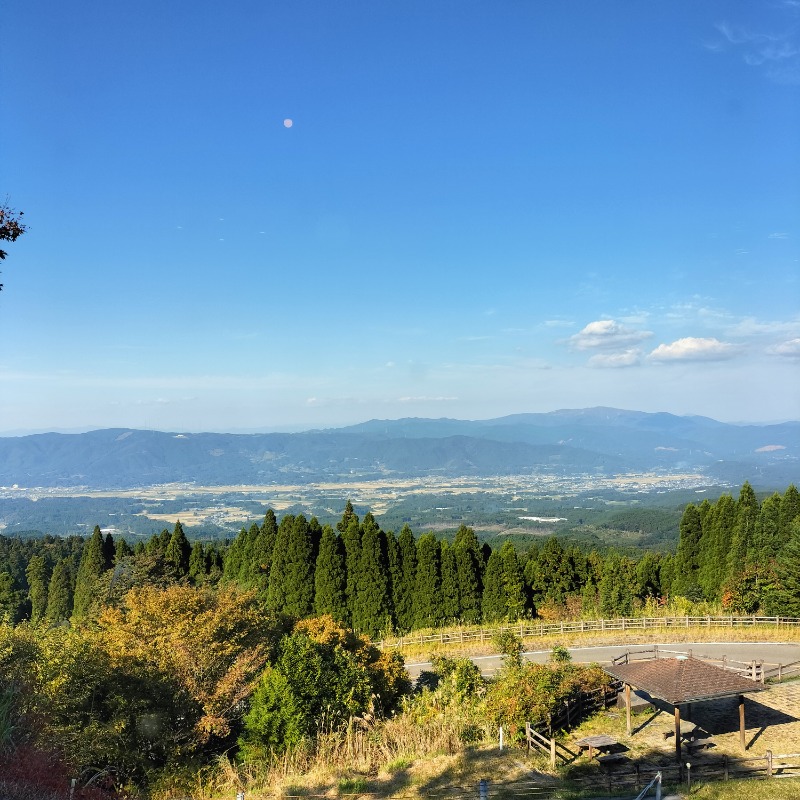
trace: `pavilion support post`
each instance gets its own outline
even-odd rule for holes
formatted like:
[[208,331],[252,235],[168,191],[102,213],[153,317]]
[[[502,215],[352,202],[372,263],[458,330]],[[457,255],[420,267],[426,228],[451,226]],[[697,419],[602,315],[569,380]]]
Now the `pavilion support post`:
[[625,693],[626,713],[627,735],[630,736],[632,731],[631,718],[631,687],[629,683],[625,683]]
[[740,740],[740,744],[743,751],[746,751],[745,736],[745,716],[744,695],[739,695],[739,718]]
[[674,705],[674,718],[675,740],[675,744],[676,760],[681,764],[681,743],[680,720],[680,705]]

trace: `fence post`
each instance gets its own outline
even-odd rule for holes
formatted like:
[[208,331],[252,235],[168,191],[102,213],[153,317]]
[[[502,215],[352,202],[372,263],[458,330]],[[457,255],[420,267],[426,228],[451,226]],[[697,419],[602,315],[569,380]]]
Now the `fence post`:
[[69,796],[70,800],[74,797],[75,788],[76,786],[77,780],[76,778],[72,778],[70,784],[70,791]]
[[773,776],[773,756],[771,750],[766,750],[767,773],[767,777],[770,778]]
[[550,753],[551,767],[555,770],[556,764],[556,741],[551,730],[550,749]]
[[245,793],[242,791],[237,791],[236,798],[236,800],[245,800]]
[[488,796],[488,781],[485,779],[481,779],[479,782],[479,800],[487,800]]
[[724,782],[729,780],[729,773],[728,756],[724,754],[723,759],[723,771],[724,773],[723,778]]

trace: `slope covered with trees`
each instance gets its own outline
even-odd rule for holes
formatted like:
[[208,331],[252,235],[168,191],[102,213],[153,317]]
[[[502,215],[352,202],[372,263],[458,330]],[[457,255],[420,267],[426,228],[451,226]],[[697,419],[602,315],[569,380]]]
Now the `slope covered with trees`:
[[[371,637],[452,623],[489,624],[538,616],[542,619],[629,615],[677,597],[714,603],[726,611],[800,616],[800,496],[794,486],[759,500],[747,483],[735,499],[729,495],[685,507],[675,554],[646,553],[637,560],[613,550],[587,552],[551,537],[523,553],[508,540],[492,549],[463,524],[451,543],[425,533],[383,531],[369,512],[361,518],[349,502],[335,528],[294,513],[278,519],[272,511],[225,544],[188,541],[180,522],[134,547],[96,528],[89,538],[0,539],[0,764],[10,764],[23,751],[30,763],[69,765],[72,771],[94,766],[113,784],[157,787],[165,776],[203,767],[225,752],[267,761],[282,752],[307,747],[361,719],[379,720],[398,710],[411,689],[400,657],[373,647]],[[505,685],[481,689],[483,716],[513,726],[508,703],[521,685],[547,686],[559,696],[599,677],[550,669],[540,675],[511,659]],[[441,662],[434,685],[448,686],[447,703],[478,697],[476,679],[467,666]]]

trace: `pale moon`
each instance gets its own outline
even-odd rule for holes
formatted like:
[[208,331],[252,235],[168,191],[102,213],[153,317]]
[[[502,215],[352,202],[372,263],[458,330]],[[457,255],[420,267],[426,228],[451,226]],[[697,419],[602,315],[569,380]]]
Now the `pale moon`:
[[284,127],[289,128],[291,128],[293,124],[293,120],[288,118],[284,119],[283,123]]

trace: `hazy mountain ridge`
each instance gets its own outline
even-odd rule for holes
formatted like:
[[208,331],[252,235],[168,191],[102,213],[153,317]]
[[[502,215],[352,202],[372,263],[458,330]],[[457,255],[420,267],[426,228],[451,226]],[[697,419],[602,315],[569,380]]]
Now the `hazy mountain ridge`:
[[110,428],[78,434],[44,434],[0,438],[0,485],[122,487],[192,481],[208,485],[310,481],[361,478],[515,474],[539,471],[569,474],[593,472],[607,474],[632,471],[669,470],[701,471],[711,477],[736,483],[745,480],[766,485],[785,485],[800,478],[800,421],[769,425],[733,425],[705,418],[600,408],[517,415],[489,420],[422,419],[374,420],[344,428],[298,433],[241,434],[211,433],[174,433]]

